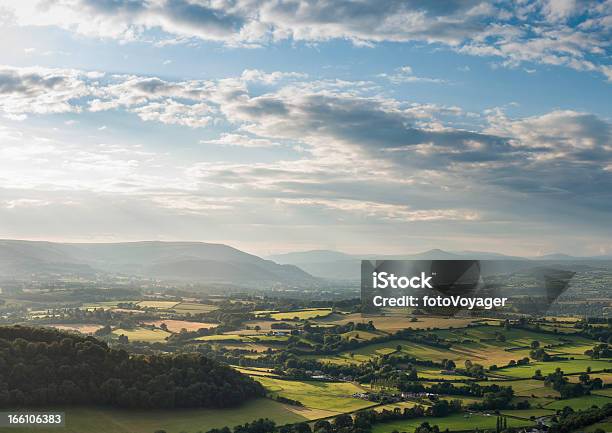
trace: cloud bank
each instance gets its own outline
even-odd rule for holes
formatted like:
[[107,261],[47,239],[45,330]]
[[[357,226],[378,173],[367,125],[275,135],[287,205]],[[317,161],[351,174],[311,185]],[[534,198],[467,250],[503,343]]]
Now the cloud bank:
[[258,47],[287,40],[310,43],[338,40],[350,40],[354,45],[367,46],[387,42],[403,43],[418,42],[441,45],[465,54],[497,58],[502,65],[512,67],[528,62],[549,65],[561,65],[581,71],[595,71],[611,80],[610,52],[612,5],[609,0],[576,2],[572,1],[534,0],[515,2],[488,2],[477,0],[428,1],[416,0],[207,0],[25,0],[9,7],[18,25],[55,26],[83,35],[128,41],[139,40],[163,44],[190,40],[215,41],[230,46]]

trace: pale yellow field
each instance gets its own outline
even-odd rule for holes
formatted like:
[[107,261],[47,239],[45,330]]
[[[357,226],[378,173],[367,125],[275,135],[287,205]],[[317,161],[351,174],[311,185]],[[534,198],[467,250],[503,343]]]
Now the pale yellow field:
[[170,309],[174,307],[179,304],[178,302],[174,301],[143,301],[138,303],[138,306],[142,308],[147,308],[166,309]]
[[402,315],[387,315],[383,316],[379,315],[373,316],[363,315],[358,313],[344,315],[334,314],[321,319],[317,319],[317,322],[339,324],[345,324],[350,322],[357,323],[366,323],[372,321],[377,330],[388,332],[395,332],[399,330],[409,328],[416,329],[439,328],[437,329],[460,328],[465,327],[475,320],[471,318],[456,318],[434,317],[424,317],[418,316],[416,322],[411,322],[412,318]]
[[184,329],[188,331],[196,331],[200,329],[208,329],[215,328],[219,325],[215,323],[205,323],[188,321],[176,320],[158,320],[154,321],[142,322],[147,325],[154,325],[158,327],[163,323],[165,323],[169,331],[177,333]]
[[79,332],[83,334],[92,334],[103,327],[103,325],[89,324],[50,324],[44,326],[51,327],[62,330],[75,331]]
[[182,302],[171,308],[176,312],[180,314],[198,314],[207,313],[218,309],[218,306],[213,305],[196,303],[186,302]]
[[293,319],[300,320],[314,319],[315,318],[324,317],[330,315],[332,311],[331,308],[317,308],[315,309],[307,309],[285,312],[281,312],[273,313],[269,314],[269,317],[274,320],[289,320]]
[[129,330],[123,329],[119,329],[113,330],[113,334],[118,336],[123,335],[127,336],[130,341],[159,342],[164,342],[167,337],[171,335],[170,333],[159,329],[152,330],[141,328],[138,328]]

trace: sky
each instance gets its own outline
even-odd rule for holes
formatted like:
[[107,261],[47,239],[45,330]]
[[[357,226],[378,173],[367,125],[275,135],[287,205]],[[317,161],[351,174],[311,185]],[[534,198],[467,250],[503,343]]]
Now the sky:
[[612,1],[526,0],[511,2],[391,0],[0,0],[0,237],[71,242],[93,241],[182,240],[225,243],[258,255],[315,249],[331,249],[357,254],[402,254],[431,249],[489,251],[530,256],[558,252],[579,255],[612,254]]

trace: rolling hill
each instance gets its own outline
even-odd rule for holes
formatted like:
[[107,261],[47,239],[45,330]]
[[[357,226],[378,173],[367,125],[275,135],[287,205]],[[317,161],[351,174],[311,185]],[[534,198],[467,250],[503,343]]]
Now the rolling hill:
[[269,259],[282,264],[292,264],[298,266],[310,274],[318,277],[335,280],[345,280],[356,281],[360,280],[361,260],[478,260],[505,261],[507,266],[509,262],[524,263],[538,261],[558,264],[578,263],[584,266],[599,266],[604,265],[609,268],[611,256],[576,257],[563,254],[553,254],[535,257],[520,257],[491,252],[475,251],[446,251],[439,249],[433,249],[419,253],[399,255],[376,255],[372,254],[354,255],[328,250],[318,250],[289,253],[269,256]]
[[156,241],[113,243],[61,243],[15,240],[0,240],[0,276],[19,278],[24,278],[36,274],[59,274],[94,275],[98,273],[120,274],[173,280],[230,284],[241,286],[258,286],[280,284],[294,286],[316,285],[318,280],[296,266],[289,264],[279,264],[244,252],[226,245],[200,242],[160,242]]

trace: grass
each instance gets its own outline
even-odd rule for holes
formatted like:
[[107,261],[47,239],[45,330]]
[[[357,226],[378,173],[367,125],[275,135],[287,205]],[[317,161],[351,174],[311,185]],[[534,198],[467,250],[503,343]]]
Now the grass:
[[451,327],[462,328],[473,322],[475,319],[467,318],[422,317],[418,316],[416,322],[412,322],[412,317],[408,317],[407,315],[395,314],[371,316],[355,313],[346,315],[336,314],[332,314],[322,319],[316,319],[320,322],[336,324],[341,325],[349,322],[360,323],[366,323],[372,321],[377,330],[388,332],[395,332],[399,330],[408,328],[419,329],[435,328],[444,329]]
[[422,379],[429,379],[460,380],[469,380],[470,377],[458,374],[452,374],[444,373],[438,369],[431,369],[423,367],[417,367],[418,373],[418,377]]
[[215,323],[205,323],[188,321],[178,320],[172,320],[159,320],[143,322],[145,324],[150,325],[154,325],[158,327],[163,323],[166,324],[168,330],[175,333],[179,333],[182,329],[186,329],[188,331],[196,331],[203,328],[208,329],[215,328],[219,325]]
[[[427,417],[377,424],[373,424],[372,433],[389,433],[395,430],[402,432],[412,432],[425,421],[432,425],[438,425],[441,431],[448,429],[453,432],[472,431],[476,429],[495,429],[497,420],[497,416],[476,415],[457,414],[446,417],[438,418]],[[535,424],[532,421],[507,417],[507,423],[509,427],[522,427]]]
[[582,431],[586,433],[589,433],[594,432],[600,429],[606,432],[612,432],[612,417],[603,421],[581,429],[580,431]]
[[182,302],[171,308],[178,314],[198,314],[207,313],[218,309],[218,306],[205,304]]
[[92,334],[103,327],[103,325],[91,324],[49,324],[43,326],[50,327],[62,330],[72,331],[76,331],[83,334]]
[[463,365],[466,360],[470,360],[477,363],[481,363],[486,366],[496,363],[499,364],[511,359],[518,359],[526,355],[515,352],[506,352],[498,347],[492,346],[493,347],[476,344],[457,344],[449,349],[439,348],[427,345],[401,340],[392,340],[387,342],[377,343],[351,351],[343,352],[336,355],[320,357],[321,361],[343,364],[359,363],[366,362],[376,356],[387,354],[395,352],[398,345],[402,347],[401,352],[421,360],[431,360],[440,362],[446,359],[451,359],[459,365]]
[[[232,350],[236,349],[240,350],[253,351],[260,353],[267,351],[271,347],[260,344],[242,343],[236,343],[230,342],[226,343],[221,341],[218,345],[223,347],[228,350]],[[250,357],[249,355],[245,355],[246,357]]]
[[[321,358],[321,360],[343,364],[366,362],[375,356],[393,352],[398,344],[402,345],[402,352],[418,359],[440,361],[451,358],[456,364],[461,366],[467,360],[489,367],[494,364],[500,366],[505,365],[512,360],[516,360],[529,356],[531,342],[537,340],[543,345],[555,345],[564,344],[556,350],[562,352],[567,348],[577,348],[581,351],[586,347],[592,347],[593,343],[580,337],[543,334],[531,331],[514,329],[506,330],[498,326],[481,325],[473,327],[460,329],[445,329],[432,332],[452,342],[452,347],[448,349],[439,348],[427,345],[398,340],[381,343],[377,343],[351,351]],[[505,377],[530,378],[536,371],[528,366],[523,368],[499,370],[496,374]],[[566,361],[564,365],[575,363],[564,373],[571,373],[584,371],[580,365],[589,365],[590,361],[585,359],[578,359],[574,361]],[[605,361],[592,361],[593,370],[606,368]],[[506,341],[496,341],[496,333],[501,333],[506,337]],[[572,343],[565,345],[563,338]],[[548,366],[542,366],[543,373]],[[508,351],[509,347],[517,350]],[[612,368],[612,363],[607,367]]]
[[285,336],[265,335],[254,335],[252,340],[263,342],[286,342],[289,340],[289,336]]
[[221,342],[225,341],[240,342],[253,342],[254,340],[248,336],[244,336],[235,334],[220,334],[216,335],[212,335],[199,337],[194,340],[202,341]]
[[231,367],[244,374],[251,375],[251,376],[270,377],[277,377],[279,376],[269,371],[268,369],[264,368],[253,367],[249,368],[245,367],[233,366]]
[[171,335],[169,332],[164,331],[160,329],[151,330],[142,328],[137,328],[128,330],[120,328],[113,330],[113,334],[117,336],[124,335],[128,337],[129,341],[159,342],[164,342],[167,337]]
[[92,303],[88,303],[81,306],[80,308],[85,310],[89,310],[102,309],[106,310],[118,308],[118,304],[137,304],[141,302],[141,300],[125,300],[123,301],[103,301]]
[[593,371],[597,371],[612,368],[612,362],[601,360],[577,359],[575,360],[548,362],[538,362],[523,366],[514,367],[496,371],[495,374],[506,377],[519,378],[531,378],[539,368],[544,376],[555,371],[558,366],[566,374],[585,372],[589,366]]
[[397,408],[401,409],[403,411],[404,408],[410,408],[414,407],[419,403],[411,401],[403,401],[401,402],[393,403],[375,407],[374,410],[378,412],[382,412],[384,410],[391,410],[391,411]]
[[179,304],[178,302],[174,301],[143,301],[136,304],[140,307],[143,308],[166,309],[170,309],[174,307]]
[[283,380],[266,377],[253,377],[258,381],[273,395],[278,395],[295,400],[300,401],[306,408],[327,411],[331,415],[362,409],[373,405],[375,403],[351,397],[352,393],[363,392],[362,388],[352,383],[345,382],[337,383],[310,381],[295,381]]
[[333,309],[329,308],[317,308],[315,309],[306,309],[284,312],[270,313],[269,317],[274,320],[292,320],[290,319],[305,320],[312,319],[320,317],[325,317],[331,314]]
[[562,409],[567,406],[568,406],[575,410],[582,410],[587,409],[594,405],[600,407],[601,407],[608,403],[612,403],[612,398],[603,396],[593,395],[584,396],[570,399],[556,401],[546,406],[547,409],[553,409],[558,410]]
[[526,419],[530,419],[531,416],[538,417],[554,415],[556,411],[543,408],[539,409],[531,408],[533,409],[519,410],[501,410],[501,413],[505,415]]
[[[592,391],[592,394],[605,396],[610,397],[612,398],[612,388],[605,388],[607,389],[596,390]],[[610,402],[612,403],[612,399]]]
[[341,334],[340,334],[342,338],[350,340],[355,339],[359,341],[368,341],[381,336],[381,335],[385,335],[379,332],[361,331],[351,331]]
[[[603,382],[605,384],[612,384],[612,373],[590,373],[589,376],[591,379],[600,378]],[[575,383],[579,381],[579,375],[575,375],[571,376],[567,376],[570,381]]]
[[545,387],[544,381],[532,379],[524,379],[526,380],[499,381],[495,380],[483,381],[478,383],[483,386],[495,384],[501,386],[511,386],[517,396],[525,396],[529,397],[533,395],[537,397],[559,397],[559,392],[554,390],[550,387]]
[[[301,412],[295,408],[267,399],[252,400],[239,407],[228,409],[195,409],[173,410],[125,410],[102,408],[67,408],[58,410],[66,413],[66,428],[35,428],[36,433],[152,433],[158,430],[164,430],[168,433],[177,433],[184,432],[193,433],[227,426],[231,427],[265,417],[272,419],[279,424],[292,423],[309,420],[309,412],[305,410]],[[28,428],[11,428],[6,430],[12,433],[30,433],[35,430]]]

